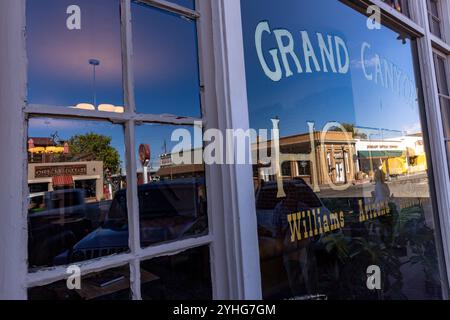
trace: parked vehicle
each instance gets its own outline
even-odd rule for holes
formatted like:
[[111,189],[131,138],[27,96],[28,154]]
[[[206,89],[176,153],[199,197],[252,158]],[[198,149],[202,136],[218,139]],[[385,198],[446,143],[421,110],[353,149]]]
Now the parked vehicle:
[[[138,187],[140,218],[141,245],[145,247],[153,244],[180,239],[190,236],[200,235],[207,231],[207,222],[205,188],[204,179],[177,179],[179,180],[152,182]],[[105,221],[101,226],[74,245],[73,249],[62,254],[55,259],[55,264],[65,264],[128,251],[128,228],[127,197],[126,190],[120,190],[115,195]]]

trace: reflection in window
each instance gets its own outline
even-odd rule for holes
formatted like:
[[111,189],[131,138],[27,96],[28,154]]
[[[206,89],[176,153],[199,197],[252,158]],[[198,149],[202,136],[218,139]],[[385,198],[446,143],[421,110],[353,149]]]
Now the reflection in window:
[[[194,134],[199,128],[168,126],[155,124],[137,127],[136,132],[137,149],[139,162],[138,169],[138,192],[140,216],[141,240],[141,246],[146,247],[153,244],[184,239],[190,237],[205,235],[208,227],[206,199],[205,167],[202,161],[202,143],[194,144]],[[177,130],[182,130],[193,140],[189,141],[183,141],[180,147],[180,140],[172,141],[172,135]]]
[[130,281],[129,272],[129,267],[127,264],[126,266],[87,275],[82,277],[80,285],[80,289],[69,290],[67,284],[66,280],[56,282],[49,285],[31,288],[28,291],[28,300],[72,300],[76,301],[85,300],[127,300],[131,299]]
[[123,112],[121,41],[119,0],[61,0],[57,1],[49,0],[28,0],[27,5],[27,43],[29,68],[28,73],[28,103],[35,104],[74,107],[85,110],[94,110],[114,112]]
[[162,257],[142,262],[141,265],[141,292],[143,300],[208,300],[212,299],[212,294],[209,250],[208,246],[194,249],[172,256]]
[[200,117],[200,88],[198,59],[196,26],[195,22],[171,13],[165,12],[150,6],[144,5],[140,2],[132,2],[133,37],[135,90],[136,107],[137,112],[153,114],[167,114]]
[[28,141],[28,183],[30,192],[28,213],[29,235],[28,247],[30,268],[69,264],[76,262],[128,251],[127,214],[113,223],[108,219],[114,207],[118,205],[116,195],[126,188],[126,177],[124,173],[124,148],[123,127],[101,122],[39,118],[31,118],[29,122]]
[[[311,299],[318,296],[333,299],[442,299],[440,283],[438,256],[435,244],[436,227],[430,194],[425,141],[422,130],[416,82],[415,42],[385,26],[375,33],[366,31],[366,17],[339,1],[330,0],[310,1],[307,6],[302,1],[288,0],[275,4],[271,0],[241,1],[242,8],[250,125],[255,130],[272,129],[273,118],[279,120],[279,138],[270,134],[253,142],[260,154],[254,153],[255,206],[257,215],[263,296],[268,299]],[[381,268],[381,292],[367,288],[367,268],[373,264]],[[262,157],[279,152],[279,157],[272,156],[269,166]],[[336,17],[345,23],[336,24]]]
[[432,33],[438,37],[442,37],[441,25],[440,10],[440,5],[439,0],[427,0],[427,7],[428,11],[429,23],[431,33]]
[[184,7],[190,9],[195,9],[195,0],[168,0],[173,3]]

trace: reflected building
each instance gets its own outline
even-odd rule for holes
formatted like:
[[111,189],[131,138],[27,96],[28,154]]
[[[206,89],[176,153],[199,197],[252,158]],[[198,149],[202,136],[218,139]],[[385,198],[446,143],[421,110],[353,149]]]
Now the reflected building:
[[[301,178],[306,182],[310,184],[314,184],[314,179],[318,179],[318,185],[325,185],[331,183],[338,185],[351,182],[355,180],[356,167],[355,163],[356,147],[356,142],[353,138],[349,139],[349,134],[339,131],[330,131],[322,136],[322,132],[313,132],[313,143],[309,133],[290,136],[280,138],[280,153],[284,155],[290,155],[294,158],[299,155],[310,155],[311,161],[299,161],[295,160],[285,161],[281,163],[281,174],[284,180],[292,180],[297,178]],[[262,180],[266,182],[276,180],[277,176],[273,174],[271,168],[262,164],[259,158],[257,163],[254,167],[254,176],[256,180]],[[258,150],[260,154],[264,147],[271,150],[272,146],[272,141],[268,141],[264,146],[260,146],[258,142],[253,148]],[[317,173],[313,173],[313,167],[317,167]],[[315,150],[311,150],[313,145]]]

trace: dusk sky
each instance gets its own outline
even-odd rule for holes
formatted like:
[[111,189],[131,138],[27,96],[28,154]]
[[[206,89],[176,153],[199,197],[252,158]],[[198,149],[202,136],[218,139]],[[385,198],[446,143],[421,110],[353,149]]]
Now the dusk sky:
[[[365,17],[335,0],[310,1],[307,12],[299,0],[285,0],[274,6],[272,0],[242,0],[242,6],[246,68],[251,128],[270,128],[270,119],[276,116],[280,118],[281,136],[303,133],[307,130],[306,121],[314,121],[318,130],[328,121],[353,123],[359,126],[414,132],[421,131],[417,105],[409,106],[403,98],[387,89],[365,79],[360,62],[361,43],[368,42],[372,46],[368,55],[368,61],[376,53],[390,61],[414,80],[414,72],[410,40],[404,44],[397,39],[398,34],[384,27],[380,30],[368,31]],[[61,106],[73,106],[79,103],[93,103],[93,73],[88,61],[93,58],[100,60],[95,88],[97,102],[123,106],[122,66],[120,30],[120,8],[118,0],[29,0],[27,10],[27,44],[29,64],[28,103]],[[135,97],[138,113],[172,114],[200,117],[199,81],[196,28],[194,22],[134,3],[132,7]],[[288,29],[293,35],[297,52],[301,45],[300,31],[307,30],[317,51],[317,41],[313,36],[316,32],[339,36],[345,40],[350,54],[351,68],[347,74],[322,73],[300,74],[274,82],[265,76],[257,57],[254,37],[257,24],[262,21],[268,21],[272,30],[278,28]],[[76,134],[94,132],[111,136],[115,147],[124,155],[123,131],[119,125],[99,124],[95,122],[34,120],[30,124],[29,136],[48,136],[57,130],[62,139],[67,139]],[[172,126],[148,125],[137,129],[136,144],[150,143],[154,158],[162,152],[165,140],[171,148],[170,137]],[[80,5],[82,16],[81,30],[68,30],[66,26],[66,8],[74,4]],[[276,47],[275,37],[265,34],[263,41],[263,49],[267,59],[269,50]],[[179,0],[174,2],[193,8],[192,0]],[[339,15],[339,25],[334,22]]]

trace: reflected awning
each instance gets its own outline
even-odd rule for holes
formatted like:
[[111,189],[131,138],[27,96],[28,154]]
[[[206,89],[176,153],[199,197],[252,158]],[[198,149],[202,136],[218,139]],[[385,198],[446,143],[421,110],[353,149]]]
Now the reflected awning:
[[52,181],[53,187],[60,187],[69,186],[73,186],[74,182],[73,178],[74,177],[65,175],[63,176],[56,176],[52,177]]
[[384,158],[397,157],[401,157],[405,154],[404,153],[403,151],[392,151],[384,150],[381,151],[379,150],[375,151],[360,151],[358,152],[358,156],[361,158]]

